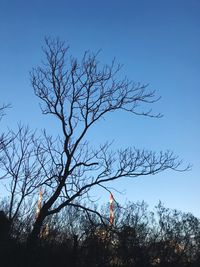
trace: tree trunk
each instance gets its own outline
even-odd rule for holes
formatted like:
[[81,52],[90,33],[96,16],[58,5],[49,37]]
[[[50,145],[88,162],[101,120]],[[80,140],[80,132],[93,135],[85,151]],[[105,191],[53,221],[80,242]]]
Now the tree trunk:
[[33,226],[33,228],[29,236],[28,237],[27,243],[28,247],[34,247],[36,244],[37,246],[37,242],[39,238],[42,227],[44,220],[46,217],[46,212],[47,214],[46,210],[42,209],[41,209],[40,213],[39,213],[37,218]]

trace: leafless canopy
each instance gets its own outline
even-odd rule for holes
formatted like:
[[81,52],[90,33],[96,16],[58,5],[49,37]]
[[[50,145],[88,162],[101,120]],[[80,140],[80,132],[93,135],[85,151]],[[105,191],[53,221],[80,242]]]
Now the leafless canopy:
[[[148,105],[157,101],[154,91],[149,91],[148,87],[139,83],[134,83],[126,78],[119,79],[121,66],[116,64],[114,59],[110,65],[102,65],[98,60],[98,54],[93,54],[87,51],[79,62],[76,58],[68,56],[68,49],[62,41],[47,38],[44,49],[45,59],[43,65],[33,69],[31,73],[31,80],[35,94],[41,101],[41,107],[43,114],[50,114],[56,117],[61,127],[60,136],[56,141],[45,133],[45,140],[39,151],[43,151],[41,160],[43,169],[46,175],[41,183],[46,191],[45,203],[42,207],[40,214],[35,224],[33,232],[39,227],[46,216],[59,212],[64,207],[68,205],[74,205],[85,210],[86,206],[81,206],[81,200],[88,196],[89,190],[95,186],[104,185],[106,182],[125,177],[135,177],[153,174],[169,169],[173,169],[177,170],[180,164],[176,156],[170,151],[157,153],[131,148],[127,148],[116,152],[110,151],[110,147],[108,143],[102,145],[97,149],[92,148],[86,138],[87,133],[100,119],[105,117],[109,113],[119,110],[130,112],[134,115],[140,115],[159,118],[161,115],[152,113],[151,109],[145,109]],[[44,157],[44,153],[46,153],[46,162],[43,161]],[[38,156],[40,161],[40,152]]]
[[[10,130],[8,135],[10,142],[3,146],[1,153],[1,169],[0,180],[6,180],[6,188],[8,192],[8,218],[10,222],[14,222],[14,220],[19,218],[20,215],[24,215],[25,211],[26,213],[27,203],[32,194],[40,185],[43,173],[41,162],[38,157],[39,153],[41,158],[43,154],[39,152],[37,143],[37,139],[34,132],[33,132],[27,127],[23,127],[19,125],[17,132]],[[28,209],[30,212],[30,201]]]

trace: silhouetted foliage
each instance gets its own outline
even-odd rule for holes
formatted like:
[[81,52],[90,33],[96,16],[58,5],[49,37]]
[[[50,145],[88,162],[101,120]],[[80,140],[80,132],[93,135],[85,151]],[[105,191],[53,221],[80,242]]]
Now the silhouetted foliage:
[[[165,267],[191,267],[199,266],[200,262],[200,220],[191,214],[165,208],[160,202],[152,213],[143,201],[142,203],[129,203],[123,207],[115,206],[115,213],[120,215],[115,225],[111,226],[102,223],[97,214],[90,218],[83,212],[74,207],[67,207],[60,213],[49,217],[45,222],[48,227],[48,232],[43,231],[40,236],[38,244],[34,249],[29,250],[22,235],[17,236],[8,234],[9,222],[4,213],[1,211],[0,231],[5,234],[1,249],[3,251],[2,258],[5,262],[5,266],[36,266],[40,267],[51,266],[74,266],[87,267],[99,266],[115,267],[119,266],[128,267],[156,266]],[[30,228],[22,223],[20,231],[27,235],[26,230]],[[107,216],[102,213],[102,218]],[[106,212],[106,208],[101,209]]]
[[8,239],[9,235],[9,231],[10,225],[9,221],[4,212],[0,210],[0,241],[1,243],[6,240]]

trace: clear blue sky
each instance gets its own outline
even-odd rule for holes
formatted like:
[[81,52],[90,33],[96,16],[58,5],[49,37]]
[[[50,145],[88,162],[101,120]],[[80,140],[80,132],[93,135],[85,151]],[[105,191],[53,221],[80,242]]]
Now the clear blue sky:
[[[51,131],[53,121],[41,116],[37,99],[33,93],[29,79],[29,72],[33,66],[41,62],[42,53],[41,48],[45,35],[57,36],[69,43],[71,48],[70,53],[78,57],[86,50],[96,51],[102,49],[99,59],[103,62],[109,62],[114,56],[124,67],[122,73],[137,82],[149,83],[150,89],[157,89],[157,94],[162,96],[160,102],[154,105],[154,110],[163,113],[164,117],[160,120],[133,116],[123,113],[117,114],[100,123],[90,134],[92,141],[98,143],[105,140],[115,140],[115,148],[133,146],[155,150],[170,149],[180,156],[185,162],[193,164],[192,170],[186,173],[166,172],[158,175],[141,178],[134,180],[128,179],[115,184],[116,188],[127,193],[123,195],[115,193],[116,199],[121,202],[128,200],[135,201],[145,200],[151,207],[161,201],[168,207],[191,212],[195,215],[200,217],[200,125],[199,121],[200,113],[200,15],[200,0],[99,0],[56,0],[39,0],[30,1],[24,0],[0,0],[0,101],[12,103],[13,108],[8,112],[1,125],[2,131],[6,125],[12,128],[20,121],[25,124],[29,124],[33,128],[41,128],[46,127]],[[103,194],[100,201],[108,201],[108,195]]]

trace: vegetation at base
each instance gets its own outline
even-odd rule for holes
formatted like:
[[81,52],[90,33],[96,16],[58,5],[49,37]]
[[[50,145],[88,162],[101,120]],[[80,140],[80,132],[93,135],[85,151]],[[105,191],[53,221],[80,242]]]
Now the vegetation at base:
[[115,219],[113,225],[109,225],[109,205],[105,205],[100,208],[94,208],[102,217],[100,218],[97,213],[89,214],[79,210],[75,207],[66,207],[61,213],[53,215],[46,220],[43,226],[37,245],[34,247],[27,246],[27,238],[35,219],[35,210],[28,218],[25,216],[16,219],[12,223],[7,219],[6,200],[1,202],[0,210],[5,210],[0,212],[0,240],[1,266],[17,266],[21,267],[25,266],[44,267],[58,266],[101,267],[101,266],[114,267],[120,266],[125,267],[140,267],[151,266],[170,267],[199,266],[200,262],[200,220],[191,214],[165,208],[161,202],[155,207],[153,212],[150,211],[146,203],[128,203],[124,207],[120,207],[115,204]]

